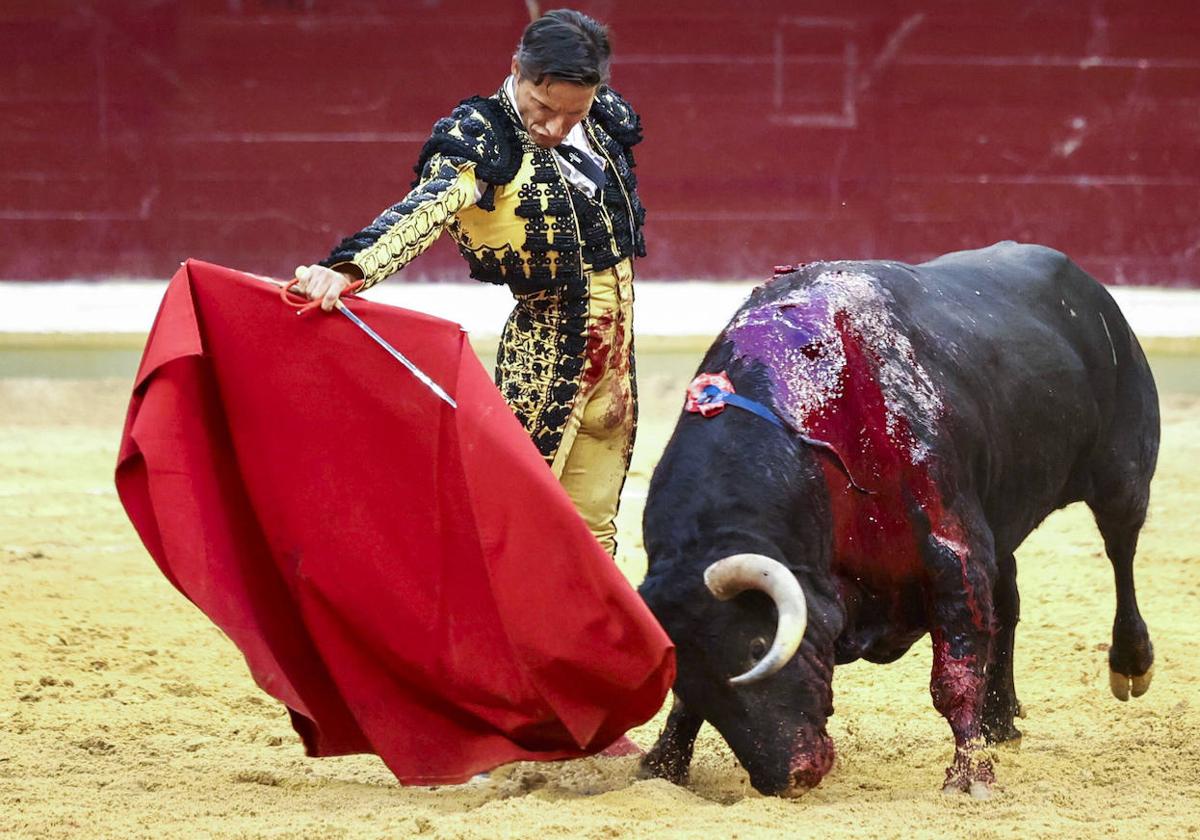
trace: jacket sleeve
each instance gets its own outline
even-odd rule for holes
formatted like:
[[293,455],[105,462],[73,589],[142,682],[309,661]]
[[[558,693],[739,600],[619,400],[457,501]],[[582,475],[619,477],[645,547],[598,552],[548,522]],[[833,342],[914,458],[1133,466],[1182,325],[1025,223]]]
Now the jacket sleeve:
[[361,274],[365,290],[404,267],[433,243],[453,216],[476,201],[476,164],[464,158],[435,154],[425,162],[419,179],[405,198],[379,215],[369,226],[342,241],[321,264],[334,269]]

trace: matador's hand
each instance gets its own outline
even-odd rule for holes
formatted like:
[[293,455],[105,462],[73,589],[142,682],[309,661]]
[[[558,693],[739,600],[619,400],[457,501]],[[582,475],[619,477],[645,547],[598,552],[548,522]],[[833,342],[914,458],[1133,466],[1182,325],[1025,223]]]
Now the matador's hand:
[[347,274],[319,265],[298,266],[293,274],[298,282],[294,288],[298,292],[305,295],[311,300],[320,300],[322,309],[326,311],[332,310],[343,291],[357,279]]

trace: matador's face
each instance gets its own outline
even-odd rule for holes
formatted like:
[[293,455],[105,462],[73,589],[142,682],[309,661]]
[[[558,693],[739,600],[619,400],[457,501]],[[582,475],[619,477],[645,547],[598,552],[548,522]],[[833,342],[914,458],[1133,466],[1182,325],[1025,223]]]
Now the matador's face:
[[519,112],[526,129],[535,143],[544,148],[553,148],[559,145],[567,135],[588,113],[597,90],[596,86],[581,85],[547,76],[537,85],[521,77],[515,57],[512,66],[512,71],[515,81],[515,96]]

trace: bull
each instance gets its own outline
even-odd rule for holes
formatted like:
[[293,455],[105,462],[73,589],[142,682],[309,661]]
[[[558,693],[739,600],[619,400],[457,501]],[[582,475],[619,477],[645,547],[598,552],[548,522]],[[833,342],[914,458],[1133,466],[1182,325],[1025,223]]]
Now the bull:
[[642,773],[685,783],[698,729],[707,720],[724,737],[760,793],[795,796],[817,785],[832,767],[835,749],[827,731],[834,665],[855,661],[892,662],[928,633],[932,643],[931,702],[949,724],[956,746],[943,789],[986,798],[995,777],[986,745],[1019,738],[1012,649],[1020,611],[1014,551],[1050,512],[1079,500],[1091,507],[1115,575],[1116,611],[1109,654],[1112,693],[1121,701],[1144,694],[1152,680],[1153,648],[1134,594],[1133,562],[1159,446],[1159,412],[1155,384],[1140,345],[1106,289],[1061,253],[1040,246],[1006,242],[913,265],[887,261],[819,262],[788,271],[756,289],[707,351],[675,430],[652,476],[643,521],[649,571],[639,591],[677,646],[675,701],[659,741],[642,759]]

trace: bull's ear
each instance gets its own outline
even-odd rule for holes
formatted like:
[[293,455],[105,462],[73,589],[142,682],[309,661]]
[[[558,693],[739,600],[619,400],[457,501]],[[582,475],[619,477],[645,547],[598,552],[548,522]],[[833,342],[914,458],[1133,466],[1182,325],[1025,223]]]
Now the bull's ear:
[[653,613],[659,608],[666,606],[670,599],[669,595],[671,587],[669,577],[665,575],[648,575],[637,588],[639,594]]
[[638,593],[659,622],[669,632],[668,622],[672,621],[677,624],[699,614],[699,610],[711,600],[698,575],[684,575],[669,570],[656,574],[649,574],[637,588]]
[[647,603],[653,602],[665,604],[670,603],[685,603],[689,597],[687,593],[683,591],[686,578],[668,569],[660,572],[649,572],[637,589],[639,593]]
[[648,574],[637,587],[638,593],[642,596],[643,600],[647,600],[655,595],[661,586],[661,576]]

